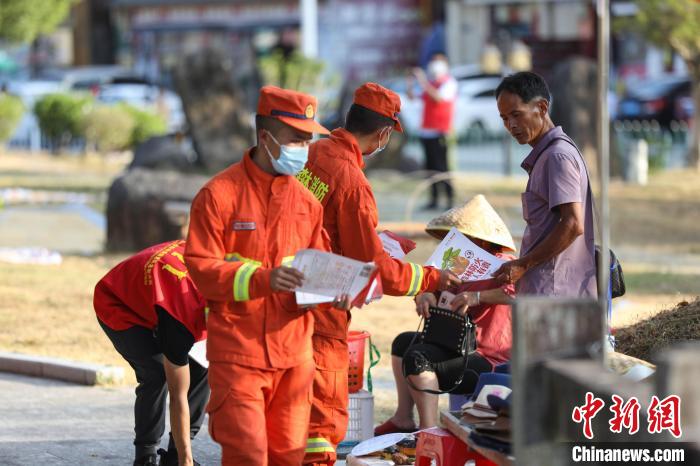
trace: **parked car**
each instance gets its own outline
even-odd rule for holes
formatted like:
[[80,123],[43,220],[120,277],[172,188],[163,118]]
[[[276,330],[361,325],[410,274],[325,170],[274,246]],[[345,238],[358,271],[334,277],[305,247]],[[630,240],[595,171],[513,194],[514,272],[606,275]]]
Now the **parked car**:
[[695,110],[692,96],[688,95],[681,98],[677,100],[676,105],[676,109],[677,115],[679,120],[684,121],[688,123],[692,120],[695,114]]
[[[454,131],[458,137],[468,137],[479,139],[485,135],[497,133],[502,130],[502,122],[496,106],[495,91],[501,80],[501,76],[477,74],[458,79],[458,91],[453,124]],[[420,134],[420,128],[423,110],[423,101],[419,98],[409,99],[406,90],[406,80],[397,79],[386,83],[387,86],[399,94],[402,102],[401,120],[407,134],[415,136]],[[422,90],[417,85],[414,91],[414,95],[419,96]]]
[[501,74],[493,73],[487,73],[483,71],[480,64],[466,64],[464,65],[459,65],[452,67],[450,72],[454,78],[460,81],[483,78],[502,78]]
[[496,77],[485,77],[459,81],[459,90],[454,119],[454,129],[458,136],[469,136],[475,138],[479,138],[485,135],[498,133],[503,131],[503,123],[496,105],[495,91],[501,81],[501,76]]
[[108,84],[100,86],[97,92],[97,99],[103,103],[112,104],[123,102],[141,109],[155,111],[164,111],[168,116],[167,120],[169,131],[181,130],[185,124],[185,117],[181,99],[177,94],[170,90],[153,85],[131,82],[133,83],[122,83]]
[[115,82],[115,80],[125,78],[133,78],[132,73],[126,68],[116,65],[99,65],[92,66],[69,68],[64,69],[62,68],[50,69],[43,71],[40,77],[41,79],[57,81],[63,91],[96,91],[98,87],[104,84]]
[[656,120],[663,128],[668,128],[672,121],[683,119],[683,115],[679,114],[680,105],[679,101],[691,95],[691,83],[689,78],[683,77],[670,76],[658,79],[641,81],[630,86],[625,96],[618,103],[617,120],[638,120],[647,121]]
[[15,132],[9,141],[9,145],[39,150],[41,142],[41,136],[33,109],[35,102],[47,94],[71,92],[90,92],[100,101],[106,103],[125,102],[141,109],[158,110],[159,106],[165,109],[169,131],[181,130],[185,124],[185,117],[181,100],[177,94],[166,89],[160,95],[160,88],[120,66],[107,65],[61,69],[50,69],[42,72],[38,79],[19,79],[7,82],[7,91],[22,98],[25,108],[25,112]]

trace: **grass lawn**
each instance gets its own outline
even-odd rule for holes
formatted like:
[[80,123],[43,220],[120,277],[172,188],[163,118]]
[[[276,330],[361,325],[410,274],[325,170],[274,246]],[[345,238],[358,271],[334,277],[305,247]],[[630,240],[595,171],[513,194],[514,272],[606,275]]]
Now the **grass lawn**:
[[[0,350],[43,355],[128,367],[115,351],[97,323],[92,304],[92,292],[97,281],[114,265],[121,259],[117,256],[87,257],[66,257],[60,266],[40,266],[0,264],[0,322]],[[128,371],[130,383],[135,380],[132,373]]]
[[91,153],[83,155],[61,155],[55,156],[42,153],[34,154],[2,153],[0,150],[0,188],[18,187],[41,190],[58,190],[96,193],[101,194],[108,188],[114,177],[131,161],[128,155],[119,155],[107,157]]

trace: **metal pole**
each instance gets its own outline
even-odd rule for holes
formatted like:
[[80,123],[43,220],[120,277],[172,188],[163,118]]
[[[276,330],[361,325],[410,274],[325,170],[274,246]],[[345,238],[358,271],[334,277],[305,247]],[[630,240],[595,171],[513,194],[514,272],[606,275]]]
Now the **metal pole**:
[[[610,215],[608,194],[609,174],[609,112],[608,105],[609,65],[609,47],[610,37],[609,0],[597,0],[598,32],[598,147],[599,160],[600,192],[598,205],[600,209],[599,219],[601,235],[600,241],[601,249],[601,265],[598,269],[598,282],[607,285],[610,281],[610,259],[609,248],[610,242],[609,219]],[[601,311],[605,313],[604,324],[602,331],[602,344],[605,349],[608,329],[608,317],[607,308],[608,304],[607,291],[608,286],[603,286],[606,291],[599,299]],[[603,361],[607,358],[606,351],[602,351]]]
[[317,58],[318,54],[318,7],[317,0],[300,0],[300,12],[301,34],[301,47],[303,55],[309,58]]

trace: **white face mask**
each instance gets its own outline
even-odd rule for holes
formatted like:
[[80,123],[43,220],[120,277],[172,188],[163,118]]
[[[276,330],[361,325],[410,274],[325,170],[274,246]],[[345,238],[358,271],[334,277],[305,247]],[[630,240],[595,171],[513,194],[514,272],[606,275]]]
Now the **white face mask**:
[[387,134],[387,138],[386,142],[382,147],[381,141],[382,137],[382,133],[380,133],[378,139],[379,139],[378,143],[378,147],[372,152],[370,154],[364,155],[363,154],[364,160],[370,160],[374,158],[375,157],[386,148],[389,142],[392,130],[392,128],[389,128],[389,129],[386,134]]
[[280,155],[278,159],[275,159],[266,145],[265,148],[275,171],[281,175],[285,175],[294,176],[303,169],[308,159],[308,153],[309,149],[308,145],[304,146],[296,146],[282,145],[268,132],[270,137],[280,148]]
[[428,75],[431,80],[435,80],[441,78],[449,73],[449,68],[447,64],[444,60],[434,60],[429,63],[427,70]]

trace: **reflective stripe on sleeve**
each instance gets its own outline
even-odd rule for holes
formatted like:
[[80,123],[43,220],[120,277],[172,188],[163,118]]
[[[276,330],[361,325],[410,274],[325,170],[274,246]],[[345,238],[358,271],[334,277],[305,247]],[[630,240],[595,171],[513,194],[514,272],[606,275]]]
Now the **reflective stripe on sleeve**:
[[249,292],[249,288],[250,280],[253,274],[260,266],[256,264],[244,262],[238,269],[234,277],[233,286],[234,301],[246,301],[250,299]]
[[229,253],[225,254],[224,260],[228,262],[234,262],[239,261],[249,263],[260,266],[262,265],[262,262],[249,258],[243,256],[236,252],[232,252],[234,253]]
[[423,279],[424,273],[423,267],[417,264],[413,263],[409,263],[412,269],[410,286],[405,296],[414,296],[418,294],[420,290]]
[[307,441],[306,453],[318,453],[329,452],[333,453],[335,450],[332,445],[329,441],[323,438],[309,438]]

